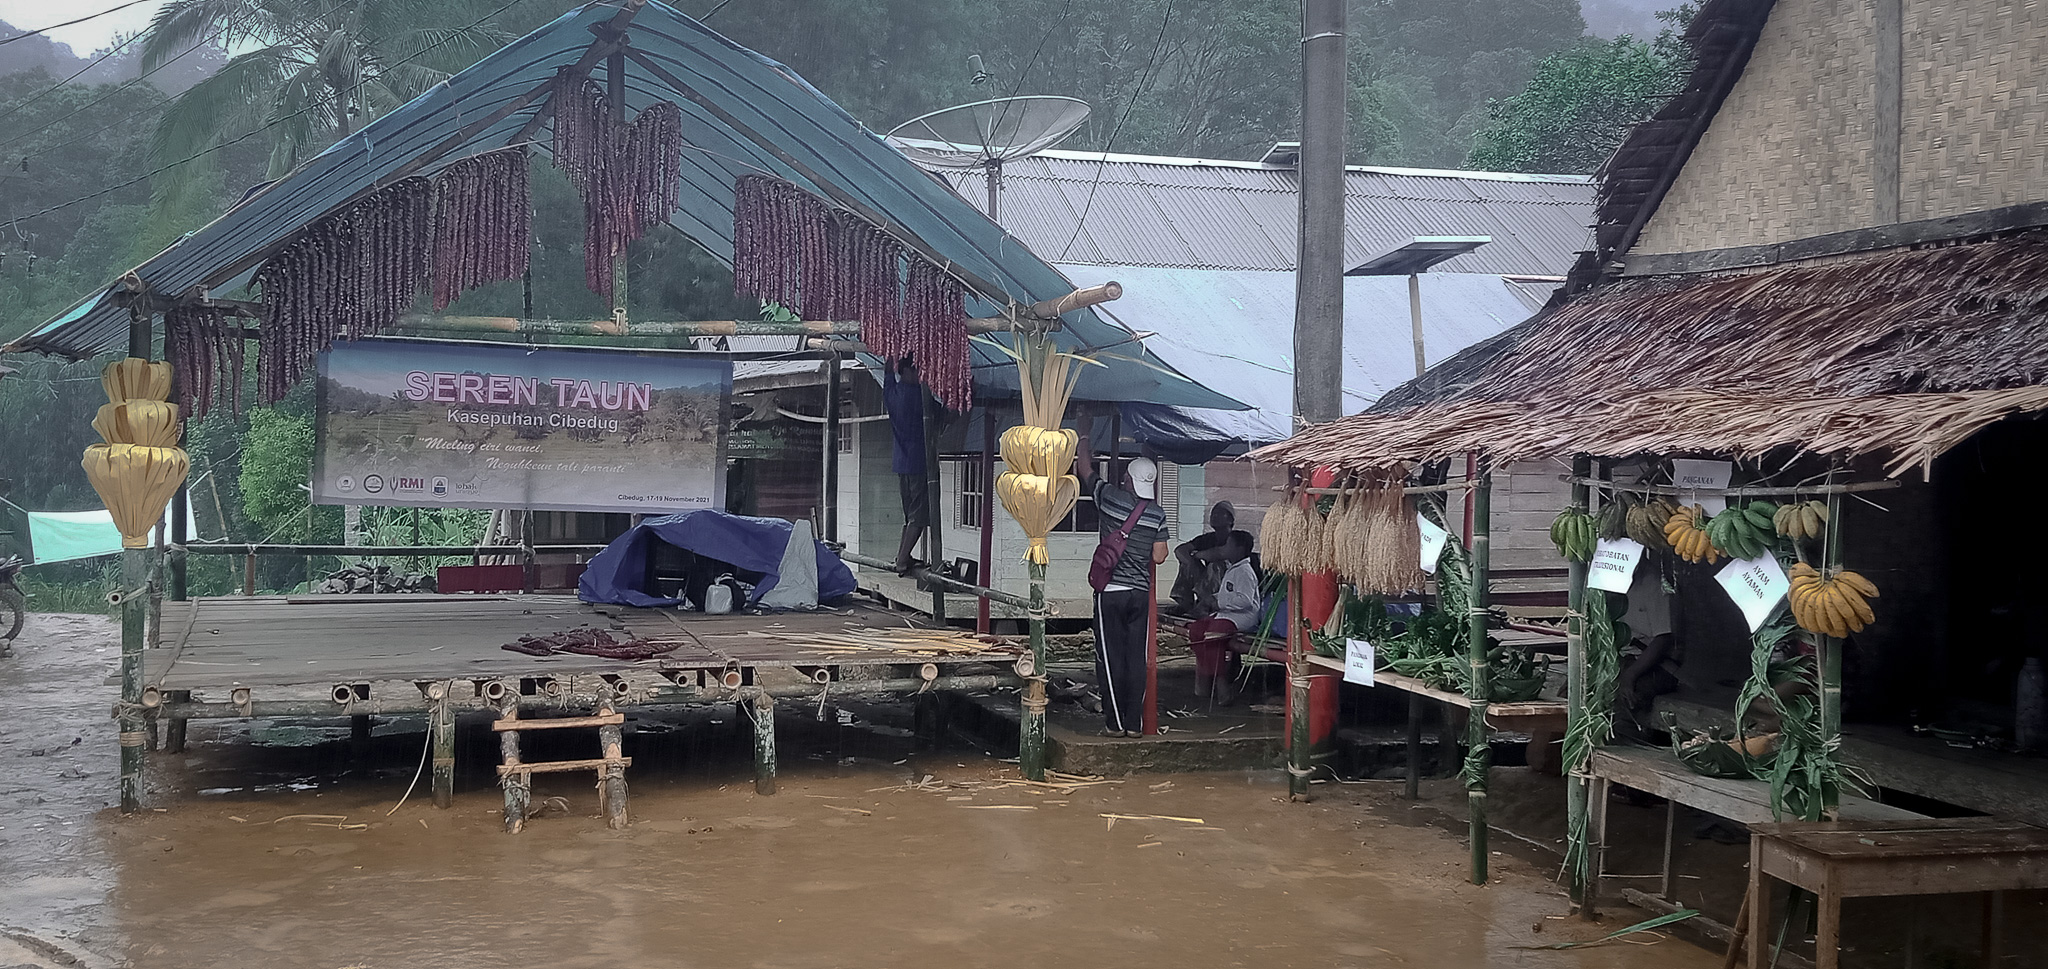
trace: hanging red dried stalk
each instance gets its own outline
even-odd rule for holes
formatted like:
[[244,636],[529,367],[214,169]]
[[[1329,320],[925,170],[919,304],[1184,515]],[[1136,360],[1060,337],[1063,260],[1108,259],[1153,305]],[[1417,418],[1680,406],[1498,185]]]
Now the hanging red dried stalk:
[[181,412],[192,420],[203,419],[214,407],[218,398],[225,397],[235,413],[239,415],[244,363],[244,343],[240,318],[228,310],[191,306],[171,309],[165,315],[167,338]]
[[435,177],[432,191],[433,239],[432,297],[435,311],[441,311],[463,293],[482,284],[520,278],[529,267],[532,211],[528,162],[523,148],[510,148],[474,156],[448,166]]
[[860,320],[862,340],[871,352],[888,360],[912,357],[933,395],[951,410],[964,413],[972,399],[963,289],[955,277],[924,260],[911,258],[906,279],[904,249],[894,238],[852,213],[836,210],[792,183],[766,176],[745,175],[735,182],[733,271],[736,294],[780,303],[810,320]]
[[663,100],[647,107],[628,125],[615,124],[608,99],[596,83],[559,74],[551,95],[554,112],[552,153],[556,167],[565,173],[585,205],[586,286],[602,296],[611,294],[614,261],[652,226],[669,218],[678,209],[682,144],[680,108]]
[[281,399],[300,379],[316,354],[328,348],[336,338],[355,339],[381,332],[408,310],[431,270],[429,220],[432,186],[426,178],[408,177],[310,225],[257,271],[255,278],[266,311],[258,345],[258,398],[265,404]]

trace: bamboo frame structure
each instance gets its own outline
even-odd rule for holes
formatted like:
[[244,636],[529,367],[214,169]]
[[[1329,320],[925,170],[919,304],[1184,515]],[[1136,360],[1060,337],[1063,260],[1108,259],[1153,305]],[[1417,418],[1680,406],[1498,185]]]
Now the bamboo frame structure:
[[[1567,673],[1568,731],[1576,728],[1587,715],[1587,667],[1584,614],[1589,568],[1587,563],[1567,561]],[[1582,769],[1582,765],[1567,764],[1567,832],[1589,831],[1589,802],[1592,780]],[[1585,454],[1573,458],[1571,507],[1576,513],[1587,514],[1591,491],[1589,474],[1591,461]],[[1596,900],[1588,897],[1586,876],[1578,867],[1572,867],[1568,873],[1568,892],[1584,919],[1593,920]]]
[[1467,771],[1471,881],[1482,886],[1488,881],[1487,793],[1490,756],[1486,716],[1490,686],[1488,655],[1488,590],[1490,559],[1490,498],[1492,473],[1483,458],[1476,485],[1471,492],[1474,511],[1471,554],[1472,572],[1469,596],[1468,628],[1472,689],[1469,694]]

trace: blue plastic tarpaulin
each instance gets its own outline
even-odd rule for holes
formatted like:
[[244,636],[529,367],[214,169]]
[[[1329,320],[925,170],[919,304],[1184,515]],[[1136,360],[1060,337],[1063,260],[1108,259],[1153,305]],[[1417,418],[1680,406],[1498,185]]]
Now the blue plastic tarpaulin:
[[[650,549],[659,541],[749,571],[765,574],[750,596],[750,604],[775,587],[785,550],[794,530],[792,523],[783,519],[742,516],[714,510],[704,510],[646,520],[609,544],[589,562],[578,583],[580,600],[651,608],[677,606],[682,600],[650,594],[646,586]],[[852,573],[835,552],[821,542],[816,542],[819,601],[827,601],[852,593],[857,585]]]

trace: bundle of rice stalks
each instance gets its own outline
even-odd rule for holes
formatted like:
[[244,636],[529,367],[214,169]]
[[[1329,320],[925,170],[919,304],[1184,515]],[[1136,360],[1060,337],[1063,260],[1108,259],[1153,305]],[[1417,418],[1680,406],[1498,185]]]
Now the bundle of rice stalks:
[[1265,511],[1259,539],[1262,551],[1261,562],[1268,571],[1302,575],[1304,563],[1311,557],[1308,546],[1311,539],[1308,513],[1302,506],[1302,495],[1291,489]]

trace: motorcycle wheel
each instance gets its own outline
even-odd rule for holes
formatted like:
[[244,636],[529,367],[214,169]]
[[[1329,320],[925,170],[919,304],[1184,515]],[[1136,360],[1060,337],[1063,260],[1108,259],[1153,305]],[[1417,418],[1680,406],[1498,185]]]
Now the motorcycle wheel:
[[0,634],[0,642],[11,642],[19,632],[25,622],[25,597],[17,588],[0,588],[0,626],[4,626],[6,630],[4,634]]

